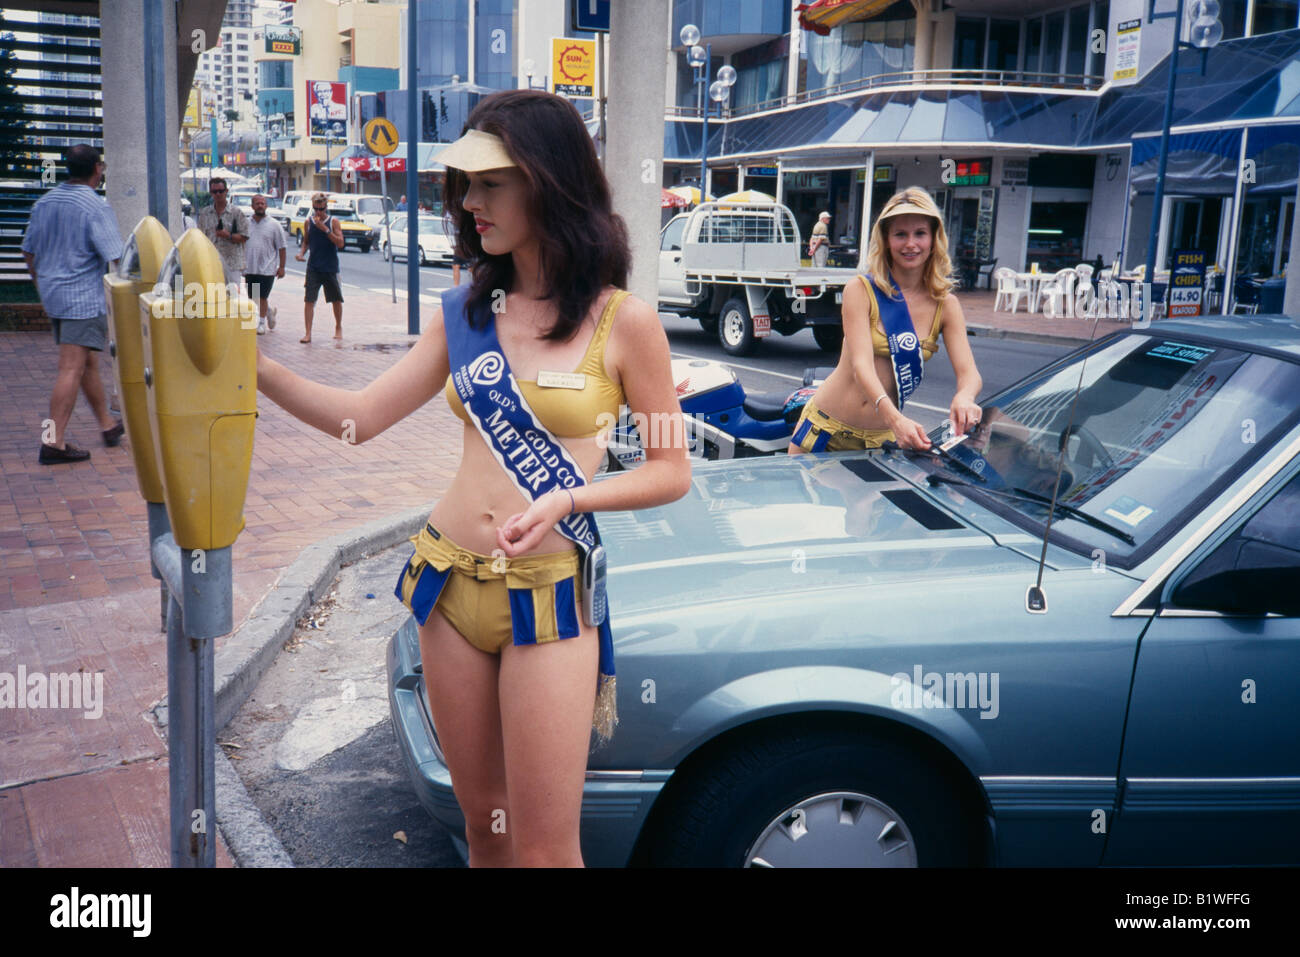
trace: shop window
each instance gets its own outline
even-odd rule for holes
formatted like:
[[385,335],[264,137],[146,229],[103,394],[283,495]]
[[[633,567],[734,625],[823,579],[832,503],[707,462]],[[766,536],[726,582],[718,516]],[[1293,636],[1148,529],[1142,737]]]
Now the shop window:
[[984,65],[986,21],[982,19],[958,18],[955,33],[954,68],[965,70],[982,70]]
[[1249,0],[1221,0],[1219,17],[1224,27],[1223,39],[1227,40],[1239,38],[1245,36],[1246,19],[1248,10]]
[[1162,269],[1170,269],[1174,251],[1189,249],[1205,252],[1207,265],[1217,261],[1219,241],[1220,224],[1222,219],[1223,197],[1207,197],[1179,197],[1171,200],[1169,210],[1169,229]]
[[1037,262],[1041,271],[1049,271],[1076,266],[1082,261],[1083,241],[1087,219],[1088,203],[1032,203],[1026,253],[1028,263]]
[[1060,70],[1061,57],[1065,26],[1065,12],[1060,12],[1047,16],[1045,24],[1045,39],[1041,71],[1045,74],[1057,74]]
[[989,26],[987,70],[1014,72],[1018,67],[1020,27],[1019,21],[993,20]]
[[1032,74],[1040,72],[1041,62],[1043,23],[1042,18],[1035,18],[1028,22],[1026,30],[1026,46],[1025,71]]
[[1257,35],[1284,30],[1294,29],[1300,21],[1300,4],[1295,0],[1255,0],[1251,31],[1252,35]]
[[1088,56],[1088,42],[1090,9],[1087,4],[1069,9],[1068,42],[1066,48],[1066,58],[1065,73],[1072,77],[1079,77],[1085,73]]
[[1238,246],[1237,272],[1256,277],[1272,276],[1278,251],[1277,245],[1280,237],[1279,221],[1281,200],[1275,197],[1246,200],[1243,206]]

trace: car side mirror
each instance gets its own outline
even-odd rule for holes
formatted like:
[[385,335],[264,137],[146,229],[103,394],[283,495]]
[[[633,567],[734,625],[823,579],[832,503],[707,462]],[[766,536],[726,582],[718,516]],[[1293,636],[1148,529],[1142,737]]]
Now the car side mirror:
[[1274,613],[1289,617],[1300,617],[1300,556],[1300,551],[1249,538],[1234,536],[1210,556],[1173,591],[1173,603],[1182,608],[1236,614],[1259,615]]

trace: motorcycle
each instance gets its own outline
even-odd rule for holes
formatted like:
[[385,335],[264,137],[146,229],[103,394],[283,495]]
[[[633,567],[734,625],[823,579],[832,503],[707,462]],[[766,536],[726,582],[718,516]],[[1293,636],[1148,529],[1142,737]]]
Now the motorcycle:
[[[803,407],[832,370],[830,366],[806,368],[800,388],[747,395],[733,370],[721,362],[701,359],[672,359],[672,373],[683,416],[684,439],[691,457],[710,460],[769,455],[786,451]],[[669,444],[674,437],[657,434],[663,423],[653,422],[624,408],[609,440],[607,460],[608,470],[633,469],[645,460],[642,435],[653,430],[656,444]]]

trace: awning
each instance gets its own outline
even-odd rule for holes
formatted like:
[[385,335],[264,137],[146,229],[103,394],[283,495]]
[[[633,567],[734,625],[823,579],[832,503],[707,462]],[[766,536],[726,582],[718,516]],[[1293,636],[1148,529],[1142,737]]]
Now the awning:
[[[337,171],[341,169],[351,169],[357,172],[379,172],[380,162],[384,161],[387,172],[406,172],[407,143],[401,140],[393,154],[385,158],[378,157],[363,145],[357,144],[350,145],[339,153],[331,156],[328,164],[322,164],[322,168]],[[422,142],[418,145],[419,173],[444,172],[446,167],[432,160],[432,156],[447,144]]]
[[[1238,130],[1217,130],[1171,135],[1164,187],[1168,194],[1211,195],[1231,196],[1235,190],[1242,132]],[[1133,195],[1154,194],[1158,171],[1160,136],[1135,139],[1132,144],[1130,190]]]
[[896,0],[815,0],[811,3],[801,3],[797,9],[799,20],[803,27],[821,35],[828,35],[833,28],[843,23],[868,19],[893,5]]

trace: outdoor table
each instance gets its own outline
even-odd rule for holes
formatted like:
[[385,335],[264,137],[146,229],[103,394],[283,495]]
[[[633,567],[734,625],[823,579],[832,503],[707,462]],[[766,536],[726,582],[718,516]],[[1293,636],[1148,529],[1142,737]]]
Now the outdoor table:
[[1015,274],[1017,279],[1026,283],[1028,290],[1028,298],[1027,309],[1031,312],[1037,312],[1039,289],[1044,280],[1052,278],[1055,274],[1051,272],[1023,272]]

